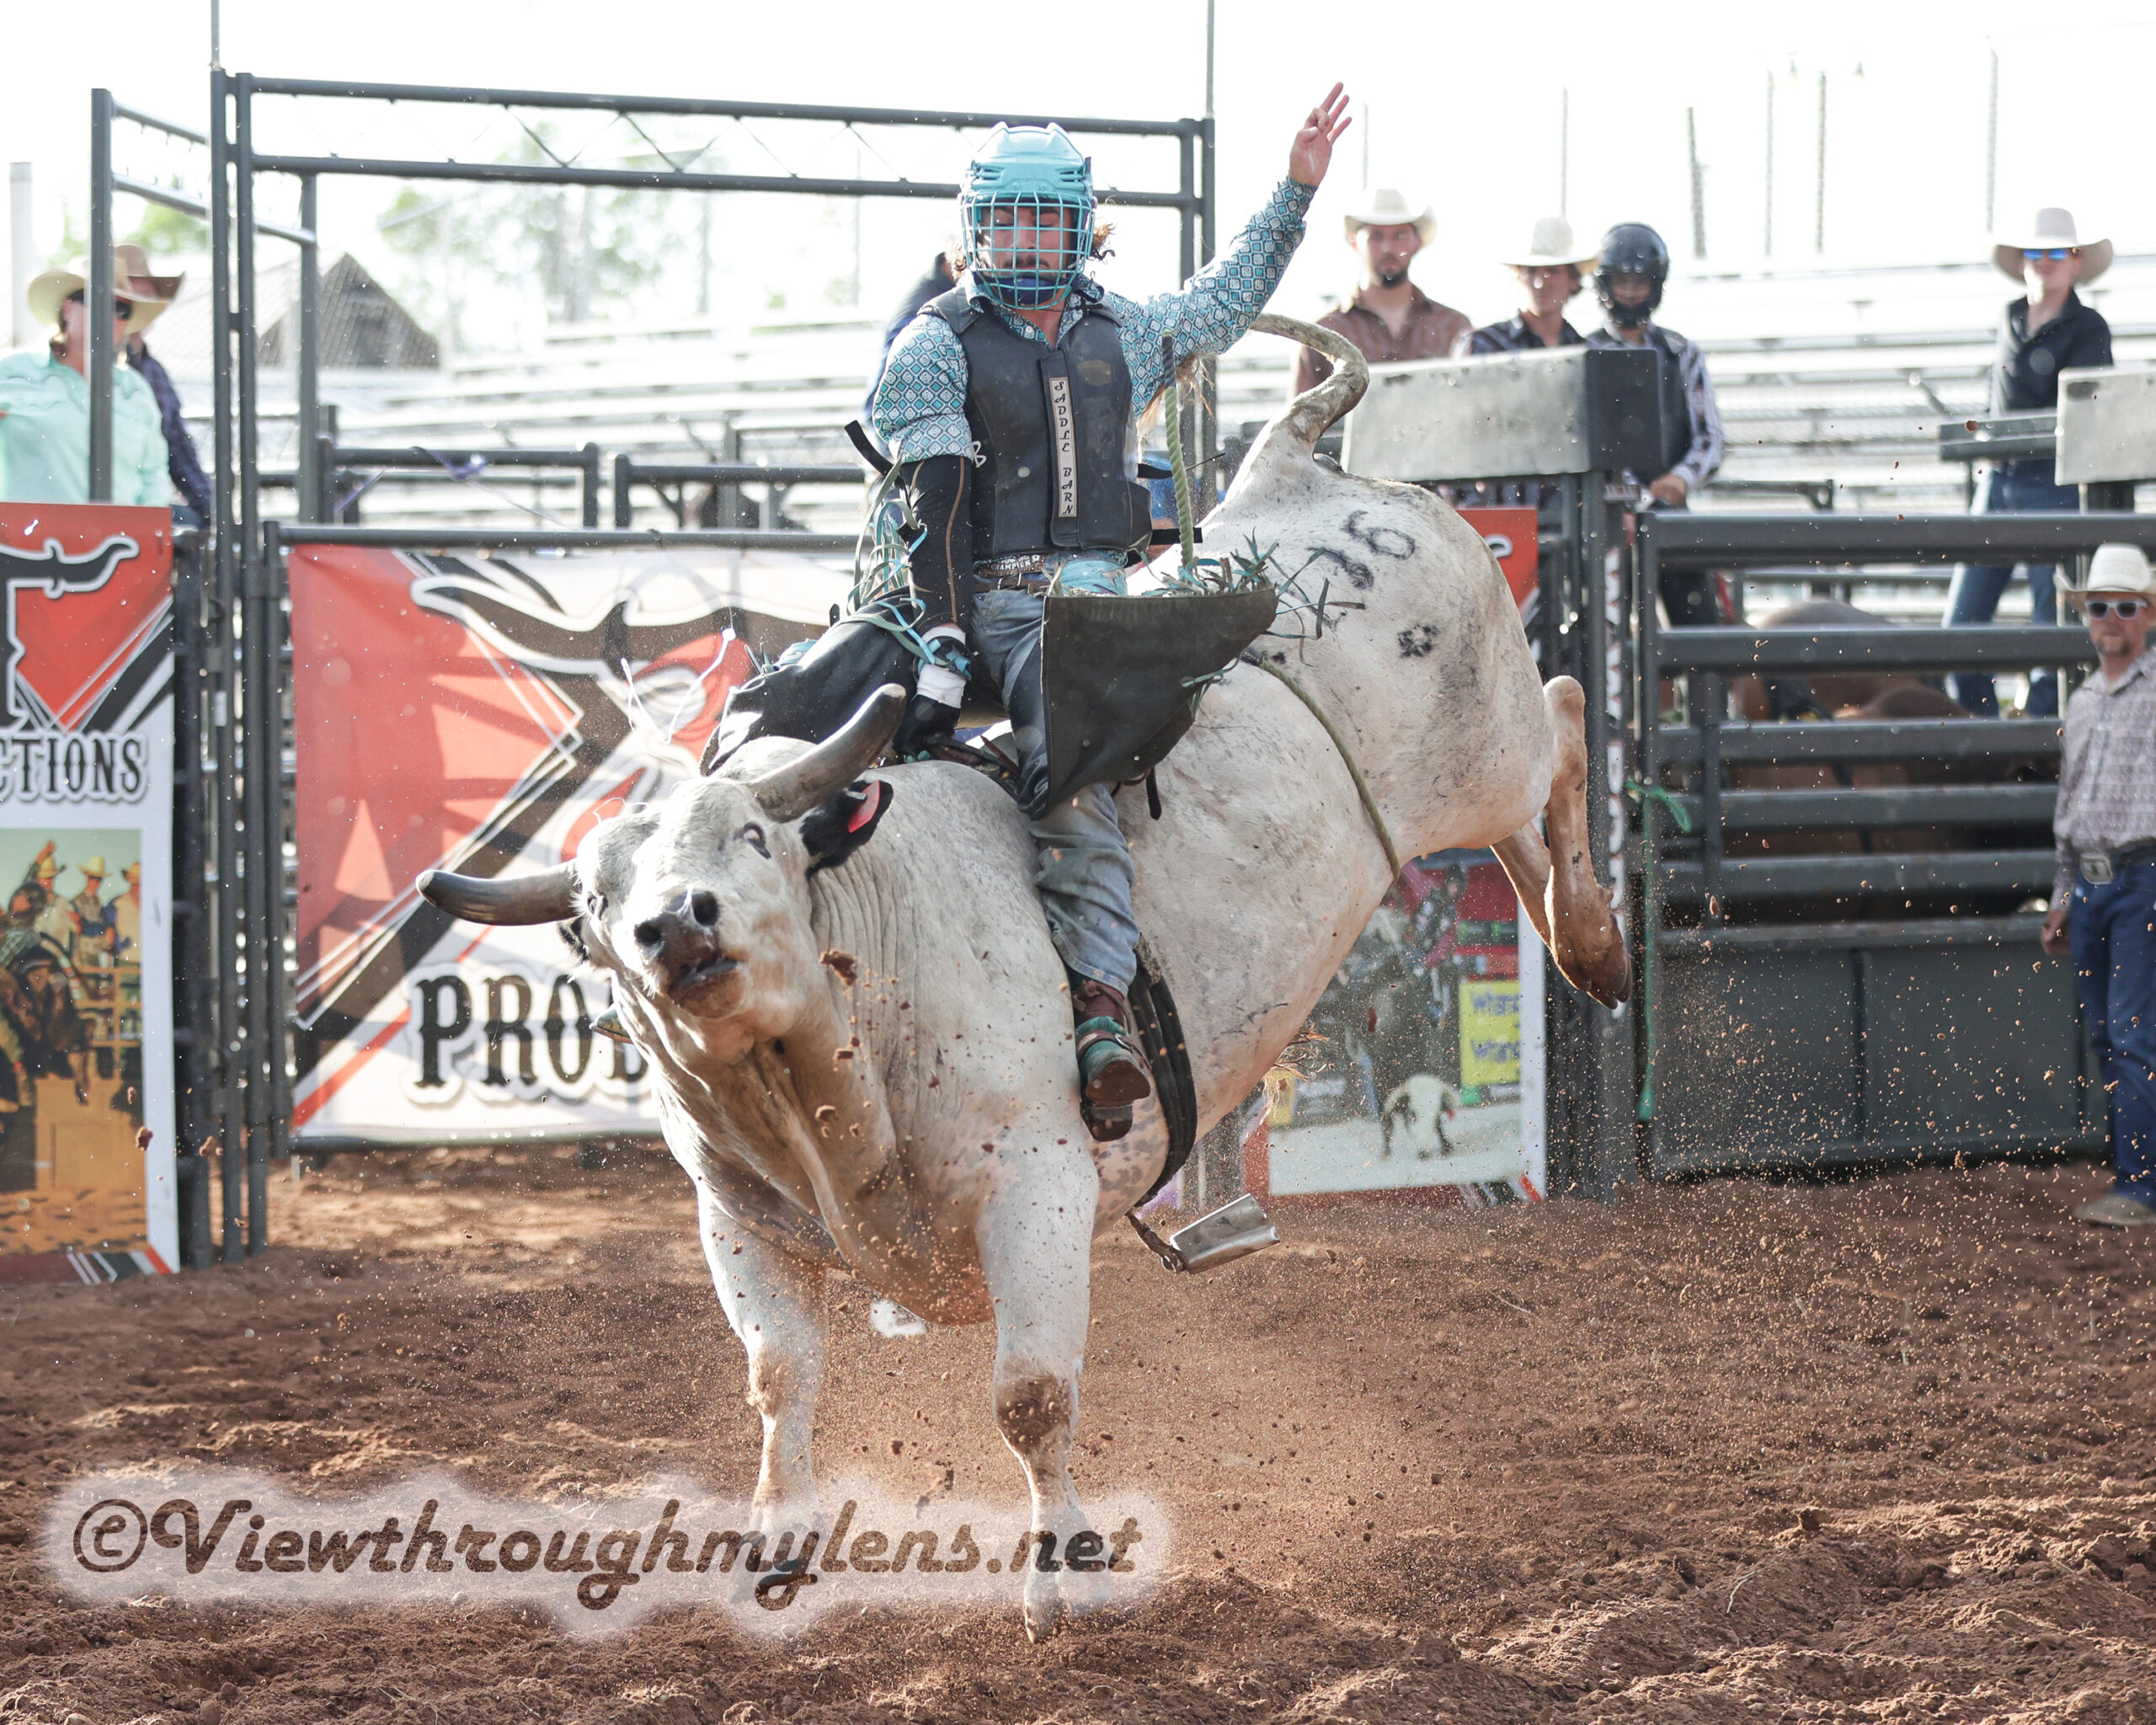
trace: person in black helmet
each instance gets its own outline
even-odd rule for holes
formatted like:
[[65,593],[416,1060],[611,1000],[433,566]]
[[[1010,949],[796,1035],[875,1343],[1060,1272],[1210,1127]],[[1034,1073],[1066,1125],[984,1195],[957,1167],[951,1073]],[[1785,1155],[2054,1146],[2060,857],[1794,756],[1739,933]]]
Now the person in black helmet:
[[[1587,336],[1590,346],[1646,345],[1657,354],[1664,442],[1662,472],[1645,483],[1645,507],[1685,509],[1692,492],[1710,479],[1721,465],[1726,446],[1718,410],[1702,353],[1694,344],[1653,321],[1668,274],[1669,254],[1658,232],[1643,223],[1622,223],[1610,229],[1602,241],[1593,285],[1607,318],[1606,327]],[[1724,620],[1718,580],[1708,573],[1664,571],[1661,597],[1673,627],[1708,626]]]

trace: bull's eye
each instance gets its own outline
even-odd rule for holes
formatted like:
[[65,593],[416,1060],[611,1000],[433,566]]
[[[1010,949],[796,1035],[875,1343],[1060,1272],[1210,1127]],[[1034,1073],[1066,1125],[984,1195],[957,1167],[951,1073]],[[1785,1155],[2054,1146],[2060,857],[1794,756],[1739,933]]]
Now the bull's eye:
[[760,854],[768,857],[770,853],[764,831],[760,826],[751,824],[744,827],[739,836],[756,850]]

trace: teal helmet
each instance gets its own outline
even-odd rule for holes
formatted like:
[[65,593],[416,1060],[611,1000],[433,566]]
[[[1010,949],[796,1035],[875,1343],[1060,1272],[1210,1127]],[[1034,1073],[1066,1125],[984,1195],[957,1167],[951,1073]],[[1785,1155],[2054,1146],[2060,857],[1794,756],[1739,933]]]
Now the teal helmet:
[[[1095,204],[1090,160],[1080,152],[1060,126],[1014,127],[999,123],[969,163],[959,194],[962,227],[975,283],[995,302],[1010,309],[1029,310],[1057,304],[1065,296],[1091,252]],[[1014,231],[1038,236],[1035,246],[1014,248],[1010,238]]]

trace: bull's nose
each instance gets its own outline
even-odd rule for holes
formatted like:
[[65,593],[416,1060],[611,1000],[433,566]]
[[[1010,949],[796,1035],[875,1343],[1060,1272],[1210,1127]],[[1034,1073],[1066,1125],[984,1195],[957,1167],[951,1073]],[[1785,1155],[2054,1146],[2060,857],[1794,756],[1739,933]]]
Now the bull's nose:
[[669,990],[679,990],[731,970],[735,964],[721,951],[716,933],[722,910],[715,894],[704,890],[686,891],[656,913],[633,924],[632,932],[645,959]]
[[656,915],[635,923],[632,932],[639,946],[648,955],[656,957],[664,952],[670,943],[707,935],[718,927],[720,907],[714,894],[704,889],[686,894]]

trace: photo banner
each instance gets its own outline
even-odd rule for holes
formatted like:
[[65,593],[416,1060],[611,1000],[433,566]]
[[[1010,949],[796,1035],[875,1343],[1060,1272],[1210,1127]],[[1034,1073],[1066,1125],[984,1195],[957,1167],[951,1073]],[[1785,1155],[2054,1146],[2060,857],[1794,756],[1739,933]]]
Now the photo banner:
[[[1414,1193],[1438,1201],[1476,1204],[1539,1199],[1544,1183],[1541,953],[1508,879],[1490,851],[1442,852],[1410,860],[1315,1009],[1308,1026],[1316,1037],[1270,1076],[1264,1130],[1246,1151],[1246,1171],[1276,1197]],[[1460,515],[1484,537],[1524,614],[1537,595],[1539,547],[1534,510],[1464,509]]]
[[489,928],[456,921],[419,899],[413,883],[429,868],[486,876],[536,872],[570,858],[596,823],[630,804],[655,801],[691,777],[729,692],[751,673],[752,659],[816,633],[846,594],[848,578],[809,559],[779,554],[671,552],[464,558],[323,545],[291,552],[298,877],[294,1140],[303,1147],[579,1139],[657,1133],[656,1104],[643,1062],[627,1044],[595,1033],[607,985],[577,967],[553,927]]
[[159,508],[0,503],[0,586],[4,586],[7,667],[0,678],[0,1282],[101,1282],[174,1268],[179,1258],[174,1178],[172,935],[173,551],[170,511]]

